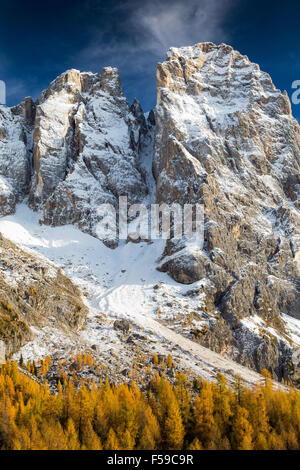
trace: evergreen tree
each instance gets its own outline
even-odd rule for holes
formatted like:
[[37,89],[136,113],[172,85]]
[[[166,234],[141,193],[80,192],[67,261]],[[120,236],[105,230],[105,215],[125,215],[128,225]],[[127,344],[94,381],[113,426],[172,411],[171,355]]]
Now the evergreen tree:
[[194,433],[201,442],[207,448],[214,439],[216,431],[216,428],[213,413],[214,406],[213,401],[212,389],[210,385],[206,382],[204,382],[201,388],[200,394],[195,398],[194,407],[194,421],[193,423]]
[[238,450],[250,450],[253,448],[252,441],[253,429],[251,425],[248,421],[248,413],[246,409],[239,406],[238,405],[236,415],[234,419],[232,430],[232,435],[234,442],[234,447]]
[[120,445],[117,437],[113,429],[111,428],[110,427],[104,449],[107,450],[120,450]]
[[176,400],[175,396],[173,395],[167,409],[167,413],[164,426],[164,435],[165,445],[166,449],[174,450],[178,449],[182,449],[184,437],[184,429],[181,416],[180,410]]

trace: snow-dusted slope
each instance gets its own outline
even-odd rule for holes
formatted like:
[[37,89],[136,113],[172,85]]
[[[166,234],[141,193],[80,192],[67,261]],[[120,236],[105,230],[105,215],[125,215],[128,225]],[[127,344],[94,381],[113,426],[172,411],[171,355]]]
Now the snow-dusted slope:
[[9,357],[34,337],[34,328],[51,327],[65,331],[70,335],[75,334],[84,324],[87,313],[87,309],[82,302],[80,291],[67,277],[62,274],[61,270],[50,261],[35,254],[27,253],[11,241],[1,235],[0,234],[0,339],[2,348]]
[[[155,259],[162,251],[162,242],[134,244],[124,244],[113,250],[106,247],[102,242],[72,226],[51,228],[38,224],[39,214],[33,212],[25,205],[19,205],[15,215],[0,219],[0,232],[23,248],[38,256],[44,257],[62,267],[66,275],[81,288],[89,311],[86,325],[77,338],[68,335],[48,326],[33,330],[36,335],[35,339],[20,350],[24,359],[42,357],[49,353],[54,354],[65,349],[73,350],[77,347],[97,345],[100,351],[116,351],[124,365],[128,359],[123,345],[118,339],[112,325],[115,318],[125,318],[130,320],[135,330],[146,335],[147,343],[154,344],[151,351],[161,354],[171,352],[175,360],[192,373],[211,380],[220,372],[225,374],[231,383],[237,373],[250,385],[262,380],[260,375],[188,339],[188,328],[184,327],[176,328],[176,320],[168,324],[168,316],[174,315],[174,309],[182,310],[186,324],[192,310],[202,311],[201,298],[187,298],[188,288],[177,283],[164,273],[159,273],[156,269]],[[205,320],[197,321],[193,324],[199,327]],[[103,312],[107,319],[103,325]],[[168,311],[167,304],[173,304]],[[200,287],[199,283],[194,288]]]

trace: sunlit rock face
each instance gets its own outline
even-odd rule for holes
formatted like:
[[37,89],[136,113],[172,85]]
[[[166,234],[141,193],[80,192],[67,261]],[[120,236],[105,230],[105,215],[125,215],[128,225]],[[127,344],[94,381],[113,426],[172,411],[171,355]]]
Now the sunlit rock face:
[[[279,313],[286,313],[300,318],[299,267],[300,232],[300,131],[298,123],[292,116],[288,95],[276,89],[270,77],[246,57],[224,44],[201,43],[192,47],[170,48],[166,61],[157,66],[157,87],[156,128],[154,166],[157,200],[161,202],[197,202],[205,205],[205,234],[204,249],[168,242],[160,268],[180,282],[191,283],[204,278],[210,280],[208,296],[212,297],[214,307],[234,330],[234,338],[240,350],[244,330],[241,321],[245,317],[257,315],[279,328],[283,325]],[[267,353],[273,362],[275,351]]]

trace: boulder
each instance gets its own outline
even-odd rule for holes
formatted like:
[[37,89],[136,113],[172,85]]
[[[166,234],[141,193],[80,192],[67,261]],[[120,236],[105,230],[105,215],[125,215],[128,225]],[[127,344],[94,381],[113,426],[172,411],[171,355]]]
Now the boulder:
[[119,330],[120,331],[123,333],[127,333],[130,331],[131,327],[131,325],[129,321],[125,319],[121,319],[119,320],[115,320],[113,326],[115,330]]

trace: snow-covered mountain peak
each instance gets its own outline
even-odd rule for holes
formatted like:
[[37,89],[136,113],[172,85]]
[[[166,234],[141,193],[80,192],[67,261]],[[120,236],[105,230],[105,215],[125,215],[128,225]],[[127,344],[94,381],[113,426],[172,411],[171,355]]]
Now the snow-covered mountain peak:
[[157,71],[159,98],[165,87],[170,92],[185,95],[195,96],[208,108],[213,108],[215,113],[228,114],[245,109],[255,111],[255,107],[272,117],[291,114],[291,109],[287,93],[282,93],[275,87],[269,74],[262,72],[257,64],[251,62],[247,56],[241,54],[226,44],[216,45],[212,43],[199,43],[194,46],[178,48],[170,48],[167,54],[167,60],[163,63],[158,65]]
[[120,76],[119,71],[117,68],[111,67],[104,67],[102,71],[101,78],[101,89],[114,96],[119,96],[123,95]]
[[47,91],[42,93],[36,113],[33,152],[34,156],[34,172],[29,199],[31,207],[43,209],[43,222],[52,225],[60,225],[68,223],[78,224],[81,229],[95,235],[95,228],[98,222],[97,209],[101,203],[110,203],[116,206],[119,195],[127,195],[130,202],[139,202],[147,193],[145,177],[140,168],[142,148],[140,140],[144,139],[151,127],[146,121],[140,106],[135,101],[131,109],[123,93],[119,73],[116,68],[104,67],[101,75],[71,70],[64,73],[51,84]]

